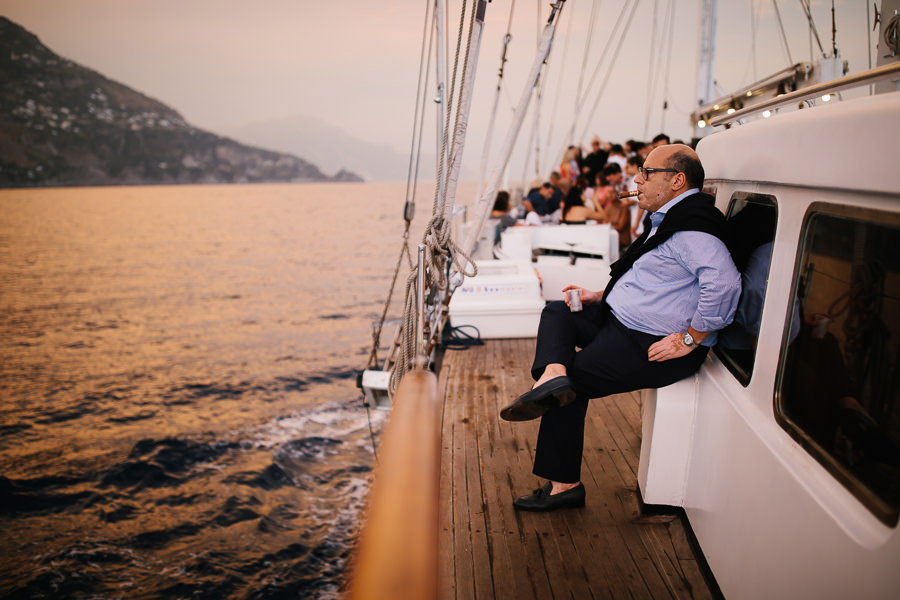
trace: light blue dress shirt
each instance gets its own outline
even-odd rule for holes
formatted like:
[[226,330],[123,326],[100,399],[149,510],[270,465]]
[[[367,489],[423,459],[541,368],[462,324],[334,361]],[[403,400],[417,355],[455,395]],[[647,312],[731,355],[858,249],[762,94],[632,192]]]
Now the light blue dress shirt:
[[[615,285],[607,300],[616,318],[628,328],[654,335],[665,336],[674,333],[687,331],[689,326],[700,332],[712,332],[701,343],[705,346],[714,346],[717,337],[715,332],[727,326],[733,320],[741,292],[741,278],[724,243],[712,234],[694,231],[679,231],[657,247],[640,257]],[[694,188],[678,196],[650,215],[652,227],[650,237],[654,235],[668,210],[683,199],[699,191]]]

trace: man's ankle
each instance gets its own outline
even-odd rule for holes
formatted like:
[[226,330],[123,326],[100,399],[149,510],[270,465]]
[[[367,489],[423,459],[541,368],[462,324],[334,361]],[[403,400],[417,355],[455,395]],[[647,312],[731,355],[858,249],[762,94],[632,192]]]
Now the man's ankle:
[[551,480],[551,495],[553,495],[567,491],[576,487],[581,484],[580,482],[572,483],[566,483],[552,482]]

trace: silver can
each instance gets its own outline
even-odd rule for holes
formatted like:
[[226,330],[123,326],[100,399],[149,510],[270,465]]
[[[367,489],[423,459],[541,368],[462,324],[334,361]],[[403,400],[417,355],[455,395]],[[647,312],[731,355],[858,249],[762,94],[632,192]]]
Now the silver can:
[[571,312],[577,312],[582,310],[582,304],[580,295],[581,289],[571,289],[566,292],[566,296],[569,307]]

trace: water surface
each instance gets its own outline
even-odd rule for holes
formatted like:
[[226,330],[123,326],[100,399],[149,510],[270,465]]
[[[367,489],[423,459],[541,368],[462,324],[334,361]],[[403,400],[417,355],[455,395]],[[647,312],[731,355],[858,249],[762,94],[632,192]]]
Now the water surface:
[[[1,191],[0,201],[0,596],[15,598],[266,598],[331,597],[337,593],[374,461],[368,419],[355,386],[355,372],[366,364],[372,321],[380,312],[400,244],[402,184],[300,184],[282,185],[131,187]],[[373,431],[378,432],[385,413],[372,411]],[[430,199],[418,209],[430,212]]]

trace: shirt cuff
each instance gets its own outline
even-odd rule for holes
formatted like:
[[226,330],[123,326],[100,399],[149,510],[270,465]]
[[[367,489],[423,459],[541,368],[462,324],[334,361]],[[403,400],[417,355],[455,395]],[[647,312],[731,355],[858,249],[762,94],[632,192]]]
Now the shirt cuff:
[[719,317],[707,317],[705,318],[698,314],[696,314],[691,318],[690,326],[695,330],[699,332],[711,332],[720,330],[726,327],[731,322]]

